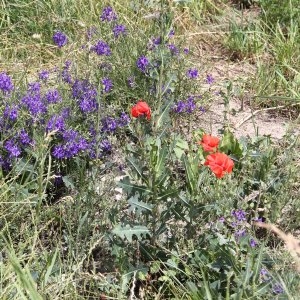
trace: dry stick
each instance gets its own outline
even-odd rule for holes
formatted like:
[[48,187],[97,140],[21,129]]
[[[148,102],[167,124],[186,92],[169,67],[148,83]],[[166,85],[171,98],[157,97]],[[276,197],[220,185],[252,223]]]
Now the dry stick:
[[[249,120],[254,116],[261,112],[270,111],[270,110],[274,110],[287,107],[286,105],[283,105],[279,106],[267,108],[265,108],[263,109],[257,110],[252,113],[247,117],[240,122],[240,123],[235,126],[237,128],[238,128],[243,124]],[[294,104],[288,106],[296,106],[300,104],[298,103],[296,103]]]
[[265,228],[275,233],[279,236],[279,238],[285,242],[287,249],[296,262],[296,268],[299,273],[300,273],[300,241],[298,240],[291,234],[290,233],[286,234],[278,228],[273,224],[266,224],[261,222],[257,222],[253,224],[259,227]]

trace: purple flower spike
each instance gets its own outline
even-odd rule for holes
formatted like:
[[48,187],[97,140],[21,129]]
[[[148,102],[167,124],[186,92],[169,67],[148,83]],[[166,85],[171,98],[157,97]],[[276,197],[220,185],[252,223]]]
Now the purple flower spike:
[[124,25],[120,24],[116,24],[113,29],[113,31],[115,38],[117,38],[121,35],[126,35],[126,27]]
[[210,84],[211,85],[215,80],[211,74],[209,74],[206,76],[206,80],[207,84]]
[[186,74],[188,78],[193,79],[197,78],[198,76],[198,70],[196,69],[190,69],[186,72],[188,73]]
[[246,219],[246,212],[240,209],[241,210],[236,210],[232,211],[231,215],[235,217],[237,221],[242,222],[240,221],[245,221]]
[[97,44],[92,47],[91,46],[91,51],[94,51],[97,55],[102,56],[100,55],[110,56],[111,54],[111,50],[108,44],[101,40],[97,42]]
[[2,72],[1,74],[0,72],[0,91],[1,89],[3,93],[6,94],[10,93],[14,88],[14,86],[11,80],[11,79],[6,73]]
[[109,6],[105,7],[102,11],[102,13],[100,17],[101,21],[105,21],[110,22],[117,19],[117,15],[116,14],[113,10],[111,6]]
[[40,71],[38,75],[40,80],[44,81],[48,81],[47,80],[49,77],[49,72],[47,70],[44,70]]
[[147,68],[149,64],[149,61],[147,57],[145,56],[140,56],[137,61],[137,66],[140,70],[141,71],[144,73],[145,73]]
[[169,44],[168,47],[172,55],[177,56],[179,53],[179,49],[173,44]]
[[170,37],[174,36],[175,34],[175,30],[173,29],[171,29],[168,35]]
[[186,112],[191,113],[196,109],[196,105],[194,101],[194,99],[191,95],[187,100],[186,107]]
[[11,158],[15,158],[20,156],[21,152],[21,150],[16,142],[12,139],[8,140],[7,140],[4,145],[4,148],[8,151],[10,159]]
[[101,150],[105,153],[107,153],[111,152],[112,147],[111,143],[107,140],[102,140],[100,144],[100,146]]
[[175,106],[174,104],[173,111],[177,113],[181,113],[185,111],[186,107],[186,103],[180,100],[180,102],[179,100]]
[[251,247],[254,248],[257,246],[257,243],[252,237],[249,242]]
[[184,54],[188,55],[187,54],[189,53],[189,49],[188,48],[184,48],[183,50]]
[[106,93],[110,92],[113,86],[113,85],[112,81],[108,78],[104,78],[102,81],[104,94],[105,93]]
[[276,295],[284,293],[284,290],[281,284],[278,283],[274,285],[272,289],[274,294],[278,294]]
[[66,45],[68,41],[68,39],[66,35],[62,32],[60,31],[56,31],[54,35],[53,36],[53,42],[60,48]]

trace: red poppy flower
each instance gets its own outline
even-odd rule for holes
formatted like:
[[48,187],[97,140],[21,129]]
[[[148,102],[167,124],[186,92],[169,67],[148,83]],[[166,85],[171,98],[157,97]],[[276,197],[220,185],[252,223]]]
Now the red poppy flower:
[[132,117],[138,118],[140,116],[146,116],[146,117],[149,121],[151,117],[151,110],[147,103],[143,101],[139,101],[137,104],[132,107],[131,112]]
[[234,166],[234,162],[233,161],[230,157],[223,153],[217,152],[218,153],[211,154],[207,156],[204,165],[208,165],[211,170],[216,176],[217,178],[221,178],[227,173],[231,173]]
[[205,152],[212,152],[216,150],[218,146],[219,142],[220,141],[218,137],[215,137],[210,135],[204,134],[201,141],[199,142],[198,142],[203,148]]

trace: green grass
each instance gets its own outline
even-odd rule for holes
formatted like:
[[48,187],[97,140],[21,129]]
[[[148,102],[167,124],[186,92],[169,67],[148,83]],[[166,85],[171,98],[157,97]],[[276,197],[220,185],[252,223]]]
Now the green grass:
[[[81,113],[72,97],[72,88],[61,80],[57,73],[52,73],[48,82],[42,84],[42,94],[49,88],[57,88],[63,99],[62,103],[50,106],[44,121],[64,107],[71,107],[71,117],[67,125],[77,130],[86,138],[90,138],[90,123],[100,125],[104,116],[117,116],[121,112],[127,112],[140,99],[147,101],[152,110],[151,120],[132,119],[130,125],[113,135],[97,132],[113,144],[112,155],[91,159],[82,154],[70,159],[58,160],[53,155],[53,146],[62,141],[55,130],[47,134],[43,130],[43,122],[29,124],[30,114],[24,109],[7,132],[1,131],[1,157],[7,154],[5,143],[24,127],[32,134],[36,144],[25,149],[22,157],[13,161],[10,169],[1,168],[0,181],[0,299],[125,299],[137,297],[148,299],[294,299],[299,289],[299,275],[295,270],[292,258],[276,235],[255,227],[251,219],[262,216],[266,222],[275,224],[286,232],[296,233],[300,216],[298,175],[300,139],[290,131],[278,144],[267,137],[257,136],[236,140],[225,122],[218,151],[229,155],[235,162],[234,172],[218,180],[204,164],[207,154],[198,143],[204,133],[197,125],[198,115],[185,114],[178,116],[169,109],[179,100],[201,93],[196,104],[206,108],[215,97],[214,89],[203,85],[206,66],[199,70],[198,80],[188,80],[185,72],[196,64],[195,58],[181,54],[186,42],[177,37],[189,26],[215,22],[222,12],[224,3],[217,1],[182,1],[177,4],[163,4],[158,1],[110,1],[102,2],[90,0],[70,1],[20,1],[2,1],[0,28],[1,69],[12,75],[16,88],[11,97],[1,94],[0,113],[4,114],[6,103],[18,103],[26,91],[28,83],[37,79],[36,73],[42,69],[63,68],[66,59],[72,60],[71,74],[74,78],[87,79],[101,92],[103,76],[114,80],[113,92],[97,97],[101,110],[87,116]],[[272,31],[267,31],[267,25],[259,21],[249,24],[232,23],[226,45],[241,59],[253,57],[259,65],[257,81],[249,83],[257,95],[268,95],[266,106],[274,96],[290,97],[292,103],[297,103],[298,87],[295,82],[299,76],[298,61],[297,24],[292,24],[287,35],[279,25]],[[101,23],[99,19],[102,9],[109,2],[117,12],[120,22],[126,25],[130,34],[124,39],[114,40],[110,25]],[[159,35],[180,47],[181,57],[171,56],[168,47],[162,46],[155,52],[146,49],[150,39]],[[99,57],[80,48],[83,44],[92,45],[100,38],[110,42],[112,57]],[[146,54],[153,63],[157,61],[162,65],[147,76],[137,70],[136,59],[141,54]],[[57,28],[68,34],[69,43],[60,50],[52,43],[52,35]],[[232,225],[236,221],[232,211],[245,210],[247,219]],[[86,30],[94,24],[99,30],[90,41],[86,41]],[[127,86],[127,78],[133,74],[136,78],[136,85],[133,90]],[[273,288],[278,283],[284,288],[284,295],[275,295]],[[263,54],[267,51],[272,58],[268,68]],[[56,173],[61,173],[63,182],[55,186]],[[175,28],[175,37],[168,39],[169,28]],[[163,11],[161,19],[152,18],[159,9]],[[268,270],[267,279],[260,274],[262,267]],[[100,67],[104,62],[111,66],[110,71]],[[256,248],[249,245],[252,238],[257,242]],[[225,103],[231,99],[221,94]],[[245,234],[237,235],[244,228]]]

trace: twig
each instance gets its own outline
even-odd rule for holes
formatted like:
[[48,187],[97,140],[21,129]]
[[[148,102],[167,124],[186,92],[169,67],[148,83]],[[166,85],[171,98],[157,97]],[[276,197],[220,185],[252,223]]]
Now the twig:
[[[271,107],[258,110],[255,111],[248,116],[235,126],[235,128],[238,128],[243,124],[259,113],[269,111],[278,109],[288,107],[286,106],[288,105],[281,105],[282,106]],[[292,106],[296,106],[300,104],[296,103],[291,105],[290,105],[287,106]]]

